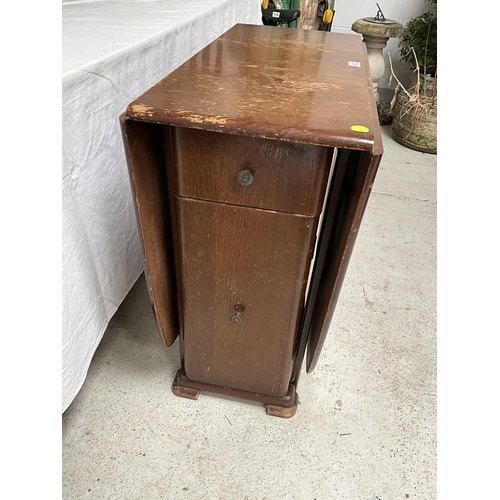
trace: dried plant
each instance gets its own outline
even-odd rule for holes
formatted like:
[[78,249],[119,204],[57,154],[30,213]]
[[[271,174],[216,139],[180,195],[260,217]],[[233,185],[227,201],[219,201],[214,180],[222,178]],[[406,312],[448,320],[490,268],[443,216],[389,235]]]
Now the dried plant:
[[404,86],[397,77],[394,72],[391,56],[389,52],[389,59],[391,71],[391,75],[389,85],[392,81],[392,77],[396,80],[397,84],[394,96],[391,102],[391,112],[392,114],[398,95],[399,88],[406,95],[407,101],[402,108],[400,119],[408,114],[412,114],[411,128],[405,139],[409,137],[414,131],[420,122],[423,116],[437,108],[437,87],[436,82],[437,80],[434,76],[434,82],[431,90],[426,84],[425,92],[421,90],[420,65],[415,51],[412,47],[412,52],[415,59],[415,68],[414,70],[417,74],[417,80],[415,85],[408,90]]

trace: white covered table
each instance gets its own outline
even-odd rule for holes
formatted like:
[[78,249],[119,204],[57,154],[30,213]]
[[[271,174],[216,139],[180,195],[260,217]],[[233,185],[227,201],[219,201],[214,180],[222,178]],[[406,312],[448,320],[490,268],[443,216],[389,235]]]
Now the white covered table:
[[112,316],[142,271],[144,265],[133,205],[119,121],[119,117],[129,103],[208,44],[237,23],[261,24],[260,0],[164,0],[154,1],[126,0],[102,1],[63,1],[63,74],[62,83],[63,105],[63,174],[62,178],[63,250],[63,276],[62,411],[67,408],[82,386],[92,357]]

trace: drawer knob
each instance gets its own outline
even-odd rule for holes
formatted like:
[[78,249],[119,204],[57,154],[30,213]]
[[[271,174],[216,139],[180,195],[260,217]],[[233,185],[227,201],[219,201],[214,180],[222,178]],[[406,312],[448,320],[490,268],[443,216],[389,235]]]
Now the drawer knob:
[[242,321],[241,313],[245,310],[245,306],[239,303],[237,303],[234,307],[236,313],[231,317],[231,321],[236,324],[240,324]]
[[238,183],[244,186],[248,186],[252,184],[253,182],[253,176],[252,174],[248,169],[240,171],[237,175],[237,177]]

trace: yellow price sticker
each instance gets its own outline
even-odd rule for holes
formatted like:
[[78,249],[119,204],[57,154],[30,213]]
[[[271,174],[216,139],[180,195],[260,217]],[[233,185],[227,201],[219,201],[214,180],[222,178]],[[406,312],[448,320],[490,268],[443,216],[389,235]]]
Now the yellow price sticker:
[[358,132],[365,133],[369,132],[369,128],[361,125],[354,125],[350,127],[352,131]]

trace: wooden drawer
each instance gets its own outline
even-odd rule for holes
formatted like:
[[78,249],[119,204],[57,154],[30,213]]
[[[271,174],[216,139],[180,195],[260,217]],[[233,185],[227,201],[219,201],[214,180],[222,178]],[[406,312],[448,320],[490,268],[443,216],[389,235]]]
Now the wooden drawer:
[[185,197],[306,215],[316,216],[320,213],[331,161],[333,149],[324,147],[234,135],[178,127],[172,130],[176,170],[174,187],[176,194]]

